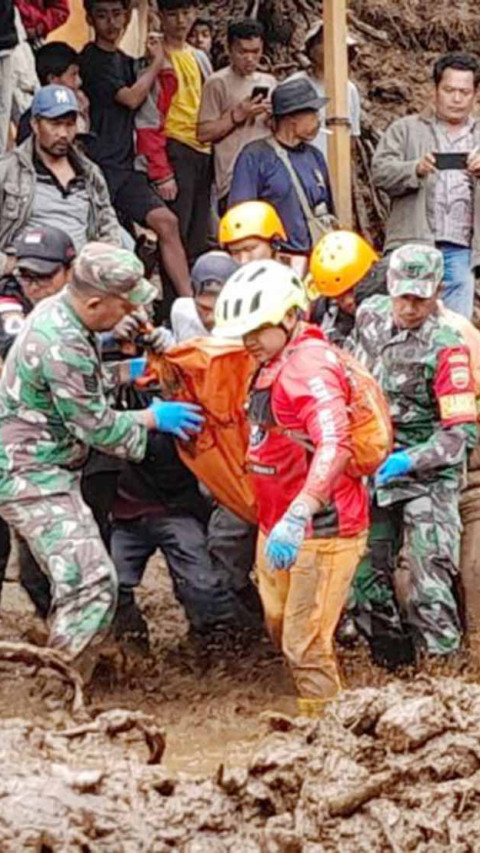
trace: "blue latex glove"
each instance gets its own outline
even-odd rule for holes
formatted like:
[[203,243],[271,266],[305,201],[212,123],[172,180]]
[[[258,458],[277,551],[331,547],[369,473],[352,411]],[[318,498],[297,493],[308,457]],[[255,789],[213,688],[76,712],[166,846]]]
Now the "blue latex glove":
[[274,527],[267,538],[264,551],[265,555],[273,570],[287,570],[295,563],[301,546],[305,537],[305,531],[309,518],[298,518],[287,511],[281,519]]
[[142,357],[137,357],[139,358],[134,358],[129,361],[129,372],[130,380],[134,381],[141,377],[145,371],[146,365],[146,358]]
[[166,402],[155,398],[149,406],[149,411],[153,413],[155,420],[156,426],[159,431],[170,433],[183,440],[188,441],[192,434],[201,432],[205,419],[201,412],[201,407],[195,404],[178,402]]
[[392,480],[406,476],[413,468],[413,463],[410,457],[406,451],[398,451],[391,454],[379,469],[375,477],[375,486],[382,486]]

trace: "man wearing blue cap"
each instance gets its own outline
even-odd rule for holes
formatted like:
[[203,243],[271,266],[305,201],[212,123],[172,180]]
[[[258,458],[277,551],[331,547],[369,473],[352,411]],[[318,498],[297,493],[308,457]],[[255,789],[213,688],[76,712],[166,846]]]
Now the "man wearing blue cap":
[[121,246],[120,228],[109,198],[106,182],[100,170],[74,147],[79,106],[72,90],[64,86],[51,84],[40,88],[35,95],[32,104],[32,123],[33,135],[0,162],[0,275],[10,272],[16,263],[14,257],[8,257],[5,252],[25,228],[41,228],[47,225],[58,227],[69,234],[78,253],[88,240],[94,239]]

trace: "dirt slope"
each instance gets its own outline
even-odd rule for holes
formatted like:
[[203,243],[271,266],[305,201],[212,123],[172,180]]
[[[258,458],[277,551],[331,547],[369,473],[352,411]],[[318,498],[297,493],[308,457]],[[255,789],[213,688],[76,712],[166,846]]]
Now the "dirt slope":
[[[355,211],[360,229],[381,247],[383,231],[382,222],[385,210],[372,191],[369,169],[372,154],[380,133],[391,120],[424,107],[430,98],[431,66],[440,53],[452,50],[465,50],[480,54],[480,15],[477,0],[361,0],[349,0],[349,27],[359,43],[352,60],[351,73],[360,90],[362,98],[363,128],[354,184]],[[301,51],[305,34],[312,22],[321,14],[322,0],[214,0],[204,4],[219,27],[220,34],[224,37],[227,20],[256,10],[267,31],[267,59],[270,66],[280,78],[306,63]]]

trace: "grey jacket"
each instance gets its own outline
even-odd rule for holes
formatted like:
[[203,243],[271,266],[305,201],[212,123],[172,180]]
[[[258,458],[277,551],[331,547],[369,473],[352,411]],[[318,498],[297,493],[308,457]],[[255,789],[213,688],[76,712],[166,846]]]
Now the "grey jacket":
[[[10,246],[17,235],[26,224],[32,208],[35,193],[36,175],[33,163],[33,137],[29,137],[22,145],[0,158],[0,277],[4,273],[6,258],[3,250]],[[89,217],[87,225],[88,238],[121,245],[121,233],[119,224],[111,203],[106,182],[99,168],[75,148],[71,148],[70,153],[75,162],[79,165],[85,177],[90,203]]]
[[[418,161],[426,154],[437,148],[433,126],[434,118],[432,114],[423,113],[406,117],[393,122],[382,136],[374,156],[372,165],[374,185],[388,194],[392,203],[386,229],[385,251],[389,251],[406,242],[417,241],[431,243],[435,242],[435,194],[436,174],[419,179],[416,172]],[[474,224],[472,246],[472,269],[480,265],[480,180],[474,179]],[[480,147],[480,122],[476,121],[474,127],[475,144]]]

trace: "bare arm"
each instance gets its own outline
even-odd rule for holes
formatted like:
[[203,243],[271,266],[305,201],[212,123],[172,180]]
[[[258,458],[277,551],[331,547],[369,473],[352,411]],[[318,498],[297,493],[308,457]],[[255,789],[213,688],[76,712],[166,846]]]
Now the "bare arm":
[[156,53],[151,64],[132,86],[129,87],[125,86],[118,90],[115,96],[115,100],[122,105],[132,110],[136,110],[146,99],[160,71],[164,66],[166,61],[162,45],[157,48]]
[[258,95],[255,99],[247,98],[240,102],[232,109],[228,109],[217,119],[203,121],[199,122],[197,130],[197,136],[200,142],[204,143],[217,142],[226,137],[238,127],[242,126],[249,120],[254,120],[256,116],[263,114],[267,115],[268,111],[268,107],[263,97]]

